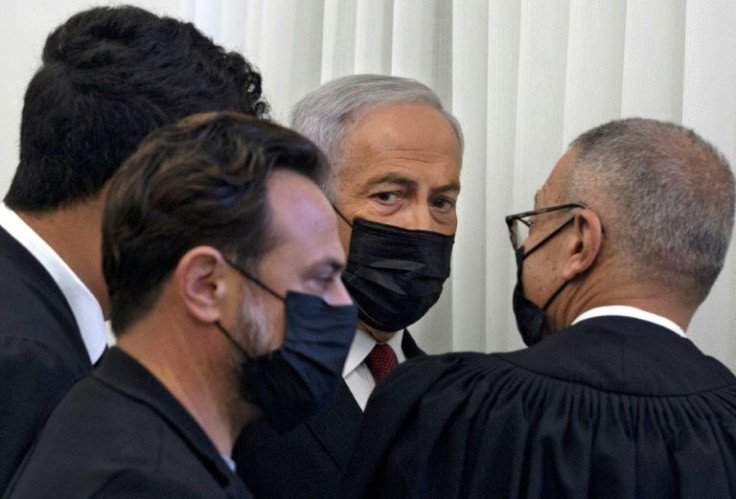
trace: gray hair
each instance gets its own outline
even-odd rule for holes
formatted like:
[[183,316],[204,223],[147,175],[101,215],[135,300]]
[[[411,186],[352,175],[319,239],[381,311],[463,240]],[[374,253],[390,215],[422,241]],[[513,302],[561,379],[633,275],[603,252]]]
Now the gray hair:
[[633,275],[686,278],[695,283],[694,298],[698,303],[705,298],[723,266],[733,229],[735,204],[734,177],[726,159],[718,150],[691,130],[675,124],[640,118],[631,118],[608,123],[584,133],[569,146],[578,150],[578,155],[568,174],[567,185],[571,199],[585,202],[599,214],[612,251]]
[[306,95],[296,104],[292,112],[291,123],[292,128],[310,139],[322,149],[331,164],[331,174],[322,187],[329,200],[334,201],[336,178],[343,165],[342,157],[344,139],[357,123],[368,111],[383,105],[399,103],[418,103],[425,104],[441,112],[446,118],[454,130],[462,151],[464,142],[461,126],[455,117],[445,110],[438,96],[427,86],[413,79],[382,75],[363,74],[343,77],[329,82]]

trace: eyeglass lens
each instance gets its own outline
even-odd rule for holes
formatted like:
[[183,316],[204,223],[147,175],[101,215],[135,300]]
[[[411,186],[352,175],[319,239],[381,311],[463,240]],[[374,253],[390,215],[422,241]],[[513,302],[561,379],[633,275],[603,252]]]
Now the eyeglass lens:
[[527,219],[514,219],[511,229],[512,233],[512,241],[514,249],[517,249],[523,245],[523,244],[529,236],[529,226],[525,223]]

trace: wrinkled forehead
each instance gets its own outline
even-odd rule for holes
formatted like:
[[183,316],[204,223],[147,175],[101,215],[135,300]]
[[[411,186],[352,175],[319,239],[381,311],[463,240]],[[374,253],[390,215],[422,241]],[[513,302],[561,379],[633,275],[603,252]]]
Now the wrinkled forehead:
[[459,140],[451,124],[442,112],[425,103],[411,102],[401,102],[383,105],[366,110],[345,137],[346,145],[369,147],[377,151],[386,150],[418,150],[443,154],[451,156],[460,162],[461,156]]

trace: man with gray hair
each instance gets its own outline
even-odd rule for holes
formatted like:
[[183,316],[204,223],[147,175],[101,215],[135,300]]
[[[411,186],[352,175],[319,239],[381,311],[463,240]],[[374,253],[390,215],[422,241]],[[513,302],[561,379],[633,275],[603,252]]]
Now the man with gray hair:
[[513,303],[517,324],[528,349],[500,354],[461,353],[418,359],[396,370],[393,376],[378,388],[369,402],[356,451],[345,475],[345,497],[733,497],[736,493],[736,378],[724,365],[700,352],[684,334],[694,313],[706,296],[723,266],[734,224],[734,178],[723,155],[692,131],[674,124],[643,119],[625,119],[600,126],[576,138],[535,197],[535,210],[506,217],[519,270]]
[[333,168],[323,188],[339,216],[338,231],[348,262],[342,278],[359,310],[360,323],[343,370],[344,382],[322,412],[290,433],[281,436],[264,423],[253,423],[244,429],[234,453],[240,474],[257,497],[337,497],[339,482],[350,454],[368,397],[378,382],[398,363],[423,354],[405,329],[423,316],[439,299],[445,279],[449,276],[451,254],[457,222],[456,212],[463,143],[462,132],[456,119],[445,110],[436,94],[423,84],[410,79],[378,75],[354,75],[331,81],[304,97],[293,110],[293,128],[311,139],[325,152]]

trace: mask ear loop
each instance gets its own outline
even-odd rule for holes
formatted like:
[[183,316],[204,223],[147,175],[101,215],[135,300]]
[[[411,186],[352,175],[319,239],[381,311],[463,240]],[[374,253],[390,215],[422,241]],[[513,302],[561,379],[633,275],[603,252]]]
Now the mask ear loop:
[[226,328],[224,328],[218,319],[214,323],[217,328],[238,351],[248,359],[252,359],[251,355],[236,341]]
[[553,301],[563,290],[570,282],[571,281],[565,281],[553,294],[541,308],[542,312],[546,312],[546,311]]
[[[225,262],[242,275],[281,301],[286,303],[286,298],[281,296],[261,281],[239,266],[235,264],[223,255]],[[220,332],[224,335],[235,348],[243,354],[248,361],[253,361],[256,357],[251,356],[234,338],[226,328],[221,324],[219,320],[215,320],[215,325]],[[273,350],[264,355],[269,357],[273,354]]]
[[354,226],[353,225],[343,214],[336,206],[335,204],[330,205],[332,206],[334,210],[340,218],[345,221],[346,224],[352,228]]
[[280,295],[264,283],[241,267],[235,264],[223,255],[224,260],[233,268],[246,278],[254,283],[260,287],[265,291],[272,295],[281,301],[286,303],[286,298]]
[[560,226],[551,233],[545,237],[529,250],[521,255],[523,261],[529,256],[555,236],[574,222],[576,216],[573,216]]
[[[534,246],[526,253],[523,252],[523,246],[517,249],[516,253],[517,265],[519,275],[517,278],[519,283],[521,284],[520,273],[522,262],[529,256],[551,239],[574,222],[576,216],[573,216],[568,220]],[[563,290],[569,283],[571,281],[565,281],[544,304],[541,308],[542,312],[546,312],[547,309],[553,301]]]
[[[214,324],[219,331],[223,334],[228,341],[245,359],[244,368],[253,369],[254,363],[260,359],[253,356],[235,340],[228,330],[221,324],[219,320],[216,320]],[[253,393],[246,393],[244,396],[245,400],[251,403],[257,404],[258,402],[257,396]],[[270,358],[274,352],[270,351],[262,357],[266,358]]]

